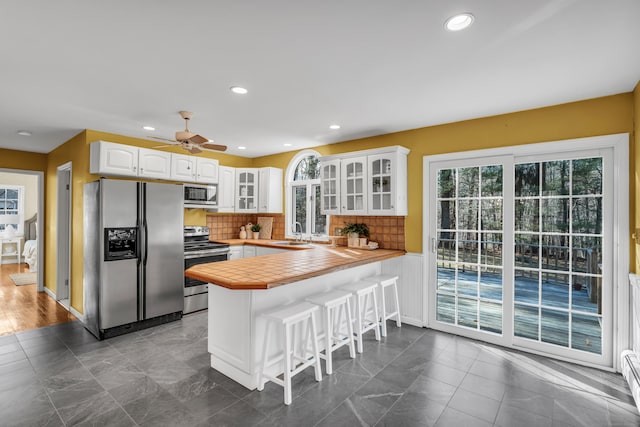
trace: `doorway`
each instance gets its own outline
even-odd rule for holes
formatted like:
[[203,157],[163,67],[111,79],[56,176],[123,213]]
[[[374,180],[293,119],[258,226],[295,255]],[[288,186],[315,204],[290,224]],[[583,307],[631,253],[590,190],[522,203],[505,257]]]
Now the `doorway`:
[[614,334],[624,328],[624,305],[619,305],[620,297],[629,290],[620,279],[628,274],[628,211],[624,202],[629,192],[613,183],[621,184],[626,179],[628,140],[616,146],[611,139],[602,137],[581,139],[580,144],[563,142],[425,158],[425,186],[426,192],[425,227],[428,235],[427,276],[429,323],[430,327],[532,352],[586,364],[612,368],[616,362],[613,356],[625,339]]
[[69,162],[62,165],[57,168],[57,239],[56,262],[56,300],[69,311],[70,307],[71,281],[71,224],[72,216],[71,212],[72,204],[71,194],[72,176],[72,163]]

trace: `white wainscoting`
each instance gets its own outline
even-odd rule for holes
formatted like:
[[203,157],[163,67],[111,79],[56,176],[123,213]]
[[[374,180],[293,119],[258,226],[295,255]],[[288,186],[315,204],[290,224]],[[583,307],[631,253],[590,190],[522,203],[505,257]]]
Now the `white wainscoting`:
[[424,313],[425,293],[423,277],[423,255],[419,253],[408,253],[404,256],[385,261],[382,265],[382,272],[388,274],[394,274],[399,276],[398,288],[400,303],[402,321],[408,324],[420,327],[426,326],[426,319],[424,319]]
[[631,337],[630,350],[622,351],[621,358],[621,370],[624,377],[628,383],[637,407],[640,411],[640,276],[633,274],[629,274],[629,279],[631,303]]

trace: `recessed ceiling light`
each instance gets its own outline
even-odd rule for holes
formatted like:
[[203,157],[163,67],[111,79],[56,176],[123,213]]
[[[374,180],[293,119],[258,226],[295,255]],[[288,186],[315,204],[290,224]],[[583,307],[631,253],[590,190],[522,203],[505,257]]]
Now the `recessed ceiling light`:
[[445,28],[449,31],[459,31],[468,28],[474,21],[474,16],[470,13],[462,13],[453,16],[446,20],[445,24]]
[[230,89],[231,91],[237,94],[247,94],[248,92],[248,90],[246,88],[237,86],[234,86],[230,87]]
[[334,124],[332,125],[330,125],[329,128],[333,130],[335,130],[340,129],[340,125]]
[[247,148],[244,146],[238,146],[237,148],[240,150],[244,150]]
[[27,130],[21,130],[17,131],[17,134],[23,136],[32,136],[32,132],[31,132]]
[[285,147],[289,147],[293,145],[290,143],[285,143],[283,144]]
[[143,129],[149,131],[155,131],[155,128],[151,126],[143,126]]

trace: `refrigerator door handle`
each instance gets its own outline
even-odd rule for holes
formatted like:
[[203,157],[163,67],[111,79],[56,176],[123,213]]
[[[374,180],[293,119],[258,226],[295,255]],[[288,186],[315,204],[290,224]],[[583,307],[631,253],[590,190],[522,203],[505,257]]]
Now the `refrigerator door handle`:
[[146,217],[145,218],[143,222],[144,234],[144,253],[143,264],[146,268],[148,257],[148,237],[147,239],[148,233],[148,227]]

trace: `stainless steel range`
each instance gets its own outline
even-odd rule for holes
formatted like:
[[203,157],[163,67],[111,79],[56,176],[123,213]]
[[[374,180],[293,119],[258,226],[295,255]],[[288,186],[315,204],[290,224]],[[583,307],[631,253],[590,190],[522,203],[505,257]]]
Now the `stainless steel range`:
[[[194,265],[206,263],[225,261],[229,259],[229,245],[220,243],[209,242],[209,228],[205,226],[184,226],[184,266],[185,270]],[[189,313],[200,310],[207,309],[208,303],[208,298],[207,283],[196,279],[185,277],[184,281],[185,285],[184,290],[184,313]]]

